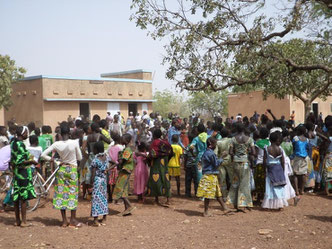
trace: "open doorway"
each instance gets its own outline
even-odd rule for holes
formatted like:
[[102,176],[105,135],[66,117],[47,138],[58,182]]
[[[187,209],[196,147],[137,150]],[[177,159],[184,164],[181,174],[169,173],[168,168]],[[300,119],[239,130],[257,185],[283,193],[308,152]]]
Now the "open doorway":
[[318,107],[318,103],[312,103],[312,112],[313,112],[316,119],[317,121],[318,119],[318,115],[319,114],[318,110],[319,112]]
[[83,116],[85,119],[89,117],[90,116],[90,112],[89,103],[80,103],[80,116]]
[[136,116],[137,112],[137,104],[135,103],[129,103],[128,106],[128,116],[130,116],[130,112],[132,112],[134,117]]

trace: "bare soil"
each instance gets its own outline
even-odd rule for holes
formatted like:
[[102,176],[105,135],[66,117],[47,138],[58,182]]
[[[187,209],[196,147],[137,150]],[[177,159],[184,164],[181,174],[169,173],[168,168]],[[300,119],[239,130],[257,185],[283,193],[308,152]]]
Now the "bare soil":
[[[173,197],[169,208],[153,205],[153,198],[147,198],[146,204],[137,204],[135,195],[129,198],[137,208],[132,215],[123,217],[119,214],[124,210],[123,205],[109,204],[110,212],[106,226],[92,227],[92,219],[90,215],[90,202],[80,200],[77,214],[79,221],[85,225],[81,228],[61,228],[61,216],[58,210],[53,209],[50,201],[32,213],[28,213],[28,220],[33,226],[26,228],[14,227],[15,220],[13,211],[0,213],[0,248],[140,248],[244,248],[248,249],[299,248],[303,249],[310,248],[332,248],[332,197],[306,194],[295,208],[292,203],[282,211],[263,211],[258,207],[246,213],[235,213],[226,217],[221,210],[217,202],[212,202],[210,207],[214,216],[206,218],[202,216],[203,206],[202,201],[180,197]],[[260,234],[259,229],[268,229],[267,234]]]

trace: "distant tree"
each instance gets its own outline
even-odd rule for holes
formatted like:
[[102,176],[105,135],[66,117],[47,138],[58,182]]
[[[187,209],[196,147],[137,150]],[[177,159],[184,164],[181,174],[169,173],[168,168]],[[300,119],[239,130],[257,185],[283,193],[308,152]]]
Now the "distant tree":
[[11,59],[8,55],[0,55],[0,108],[5,107],[3,108],[7,108],[12,104],[11,101],[12,87],[12,83],[24,77],[25,69],[21,67],[17,67],[15,64],[15,61]]
[[227,117],[227,91],[222,91],[214,92],[210,90],[210,91],[199,92],[195,92],[191,93],[189,97],[188,102],[189,107],[192,112],[205,113],[206,113],[212,118],[217,114],[226,115]]
[[153,111],[156,112],[158,111],[163,117],[167,117],[168,113],[170,113],[170,112],[179,114],[182,117],[187,117],[189,114],[189,110],[188,105],[184,96],[177,93],[172,92],[169,90],[166,90],[162,91],[157,91],[155,92],[153,97],[155,101],[153,104]]

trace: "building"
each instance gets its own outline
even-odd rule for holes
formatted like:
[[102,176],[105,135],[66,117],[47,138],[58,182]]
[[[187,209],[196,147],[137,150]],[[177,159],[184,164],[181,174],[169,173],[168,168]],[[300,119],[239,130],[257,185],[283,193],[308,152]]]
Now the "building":
[[[235,118],[240,112],[244,116],[252,117],[255,111],[259,114],[265,114],[267,109],[271,109],[272,113],[279,119],[283,114],[288,120],[292,111],[295,111],[295,123],[303,123],[304,119],[304,105],[302,101],[294,99],[292,96],[288,96],[283,99],[278,99],[272,96],[267,97],[264,101],[263,94],[263,90],[260,90],[247,93],[233,93],[228,95],[228,117],[234,116]],[[321,111],[324,117],[332,114],[332,95],[324,101],[321,99],[316,99],[312,104],[312,110],[317,117]]]
[[27,77],[20,81],[13,84],[12,100],[13,104],[8,110],[4,110],[4,118],[5,122],[14,118],[18,124],[26,124],[33,121],[39,126],[46,124],[52,126],[53,130],[60,122],[66,120],[70,116],[75,118],[81,115],[92,118],[92,115],[97,114],[103,119],[109,111],[113,115],[119,111],[126,118],[129,112],[137,113],[141,113],[145,110],[151,113],[152,109],[152,72],[144,70],[134,70],[114,73],[101,74],[100,78],[85,79],[87,78],[47,76],[43,75]]

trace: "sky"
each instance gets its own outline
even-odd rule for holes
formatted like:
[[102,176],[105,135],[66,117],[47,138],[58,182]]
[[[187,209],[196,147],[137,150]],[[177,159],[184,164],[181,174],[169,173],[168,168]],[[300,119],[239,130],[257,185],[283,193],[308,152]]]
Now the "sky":
[[130,8],[131,0],[0,0],[0,54],[9,56],[16,61],[17,65],[23,67],[27,70],[26,76],[43,75],[81,77],[99,77],[103,73],[140,69],[153,70],[153,88],[159,90],[170,89],[175,90],[175,83],[165,78],[166,66],[161,65],[163,50],[163,41],[155,41],[139,28],[128,19],[133,12]]

